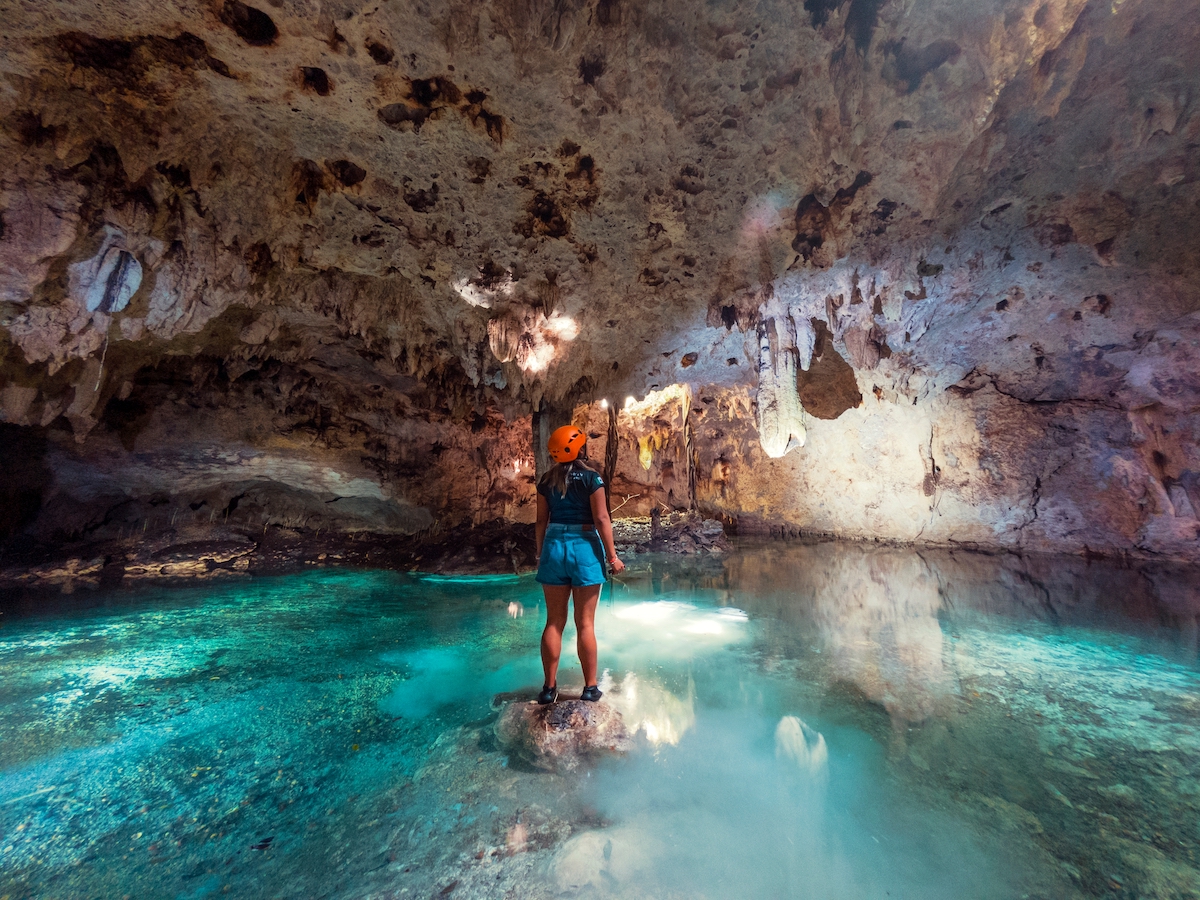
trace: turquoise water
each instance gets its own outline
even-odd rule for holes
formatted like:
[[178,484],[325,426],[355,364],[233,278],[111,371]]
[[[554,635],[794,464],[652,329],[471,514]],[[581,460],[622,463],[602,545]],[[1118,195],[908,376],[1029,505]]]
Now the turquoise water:
[[[637,737],[631,754],[562,776],[532,771],[495,743],[493,695],[538,689],[541,593],[531,578],[450,578],[331,570],[178,589],[85,594],[2,610],[0,621],[0,898],[232,897],[1027,898],[1200,896],[1200,672],[1197,665],[1198,579],[1194,570],[831,544],[773,544],[702,561],[645,556],[604,592],[597,618],[604,688]],[[560,682],[566,696],[582,687],[568,632]]]

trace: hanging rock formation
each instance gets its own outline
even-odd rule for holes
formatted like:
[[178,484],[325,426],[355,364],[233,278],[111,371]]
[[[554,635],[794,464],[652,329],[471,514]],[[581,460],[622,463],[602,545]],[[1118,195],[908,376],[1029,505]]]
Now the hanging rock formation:
[[760,335],[757,403],[759,436],[763,450],[769,458],[777,458],[786,455],[791,450],[804,445],[806,431],[803,422],[803,412],[797,388],[797,367],[799,349],[782,345],[777,332],[775,320],[771,319],[759,326]]

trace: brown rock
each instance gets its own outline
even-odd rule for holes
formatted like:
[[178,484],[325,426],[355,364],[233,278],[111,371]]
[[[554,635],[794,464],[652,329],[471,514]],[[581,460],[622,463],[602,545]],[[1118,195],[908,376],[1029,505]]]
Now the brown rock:
[[572,771],[582,764],[604,756],[628,752],[632,744],[621,716],[615,708],[602,700],[594,703],[578,700],[562,700],[557,703],[543,706],[533,702],[512,701],[505,707],[495,725],[497,740],[510,752],[539,769],[559,773]]

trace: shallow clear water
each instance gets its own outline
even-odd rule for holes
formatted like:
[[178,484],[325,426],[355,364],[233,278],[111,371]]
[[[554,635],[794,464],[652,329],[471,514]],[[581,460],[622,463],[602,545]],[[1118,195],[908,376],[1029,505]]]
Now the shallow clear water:
[[[332,570],[174,590],[93,594],[4,611],[0,629],[0,897],[500,897],[840,898],[1200,897],[1200,677],[1196,652],[1200,581],[1193,570],[831,544],[773,544],[703,561],[645,557],[602,595],[597,621],[607,696],[639,733],[632,754],[563,776],[535,772],[507,755],[493,737],[493,694],[539,687],[540,590],[530,577],[458,579]],[[568,632],[561,684],[566,695],[581,687]]]

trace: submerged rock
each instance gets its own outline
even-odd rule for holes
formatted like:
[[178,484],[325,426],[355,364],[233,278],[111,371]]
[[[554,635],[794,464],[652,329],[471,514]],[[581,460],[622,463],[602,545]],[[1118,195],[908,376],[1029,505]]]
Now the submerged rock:
[[604,889],[622,883],[629,884],[651,872],[666,850],[662,842],[646,829],[635,826],[625,826],[610,829],[585,831],[572,837],[558,852],[555,859],[554,876],[560,890],[576,891],[589,887]]
[[602,701],[594,703],[578,700],[567,700],[544,706],[531,702],[511,702],[504,709],[496,723],[495,730],[498,740],[508,751],[534,766],[545,771],[568,772],[577,768],[580,764],[603,756],[627,752],[633,746],[621,715],[614,707]]
[[828,752],[824,736],[795,716],[788,715],[781,718],[775,732],[776,758],[790,760],[802,771],[813,776],[822,776],[827,774],[828,760]]

